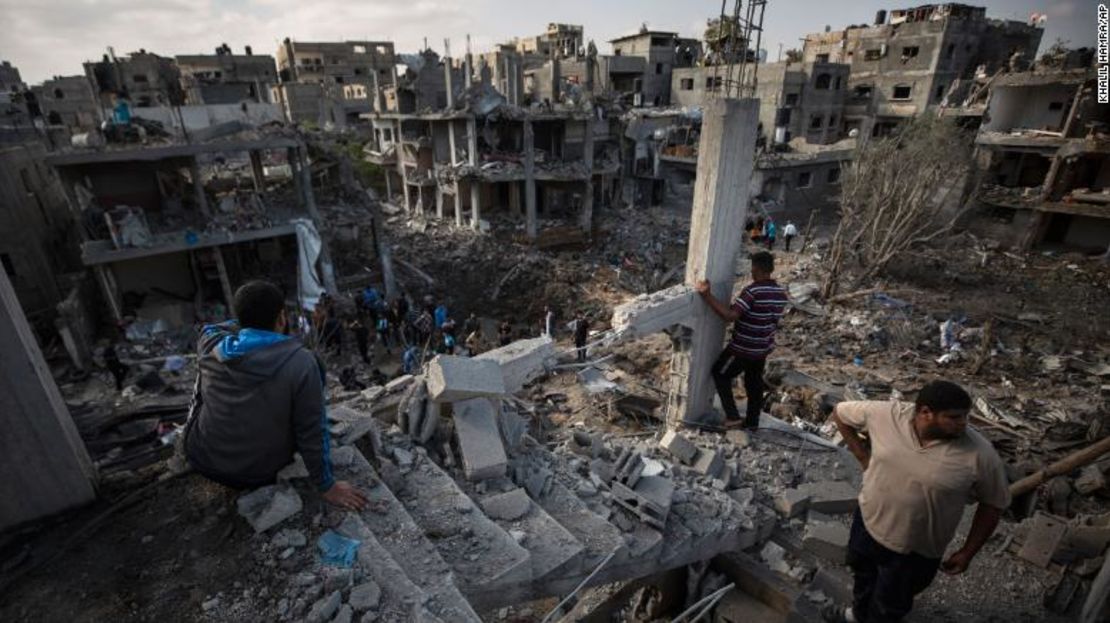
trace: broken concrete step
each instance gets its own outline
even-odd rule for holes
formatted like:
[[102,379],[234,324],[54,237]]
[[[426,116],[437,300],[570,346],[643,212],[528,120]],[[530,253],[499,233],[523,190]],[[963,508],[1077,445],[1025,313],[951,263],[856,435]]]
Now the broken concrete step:
[[349,514],[337,530],[341,535],[360,541],[357,557],[359,565],[365,573],[367,578],[372,580],[382,589],[377,611],[380,620],[428,620],[431,615],[426,606],[431,597],[412,581],[397,562],[358,515]]
[[412,470],[402,474],[403,490],[395,491],[408,512],[429,537],[443,558],[454,570],[461,589],[467,594],[476,587],[492,587],[503,583],[526,582],[531,579],[530,554],[505,531],[485,515],[458,486],[451,477],[432,462],[421,449],[416,448]]
[[555,482],[548,493],[537,501],[544,510],[572,534],[584,547],[582,564],[585,569],[591,570],[612,551],[617,550],[617,555],[610,561],[610,565],[618,565],[628,560],[628,550],[621,530],[589,509],[586,503],[562,484]]
[[443,559],[436,548],[406,510],[404,506],[381,481],[363,454],[351,447],[349,464],[338,468],[340,474],[367,493],[371,507],[360,514],[364,523],[377,537],[378,541],[392,556],[404,570],[406,575],[429,596],[427,608],[447,621],[481,621],[468,602],[458,590],[452,569]]
[[519,498],[522,512],[513,509],[512,514],[518,516],[510,519],[508,515],[490,514],[491,518],[509,534],[518,537],[523,535],[522,545],[530,554],[532,574],[531,581],[541,581],[547,576],[554,573],[571,573],[580,569],[584,547],[568,530],[533,501],[521,487],[508,492],[488,496],[480,501],[482,508],[487,508],[487,500],[494,498],[504,500],[508,498]]

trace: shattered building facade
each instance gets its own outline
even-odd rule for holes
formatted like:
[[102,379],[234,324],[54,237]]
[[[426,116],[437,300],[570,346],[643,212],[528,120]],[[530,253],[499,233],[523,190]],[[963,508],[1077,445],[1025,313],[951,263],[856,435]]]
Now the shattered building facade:
[[1037,24],[987,18],[985,7],[950,3],[924,5],[913,8],[878,12],[872,25],[853,25],[839,31],[810,34],[804,38],[803,62],[840,63],[850,65],[844,123],[848,131],[855,130],[863,137],[885,135],[903,119],[937,109],[947,97],[962,97],[970,87],[970,82],[977,72],[990,74],[1007,65],[1032,62],[1043,35],[1043,28]]
[[976,140],[978,165],[982,174],[977,199],[990,208],[1001,221],[1007,223],[1008,237],[1025,250],[1042,245],[1059,245],[1094,252],[1106,251],[1110,240],[1110,111],[1096,103],[1096,75],[1093,66],[1073,68],[1037,67],[1030,71],[1001,74],[983,81],[981,96],[963,107],[964,114],[981,114],[981,122]]
[[250,46],[246,46],[243,54],[234,54],[225,43],[209,55],[179,55],[174,58],[181,73],[182,88],[185,92],[186,103],[195,105],[210,104],[236,104],[246,101],[264,103],[270,101],[271,89],[277,82],[275,59],[268,55],[254,55]]
[[610,40],[614,57],[629,58],[642,58],[645,65],[640,76],[633,79],[631,91],[633,95],[632,106],[666,106],[672,104],[672,73],[676,68],[691,67],[698,61],[701,55],[701,44],[699,40],[680,37],[677,32],[659,31],[649,31],[643,28],[640,32]]
[[[394,64],[399,60],[390,41],[305,42],[295,41],[287,37],[278,48],[276,56],[279,83],[272,88],[272,100],[280,104],[289,121],[317,123],[322,125],[326,122],[342,125],[356,121],[359,115],[373,109],[373,95],[396,82]],[[357,84],[362,88],[347,88]]]
[[141,49],[125,57],[118,57],[111,51],[103,56],[102,61],[86,62],[84,66],[86,77],[95,88],[101,107],[112,108],[117,97],[125,97],[133,107],[143,108],[182,105],[185,101],[185,94],[181,86],[181,73],[174,60]]

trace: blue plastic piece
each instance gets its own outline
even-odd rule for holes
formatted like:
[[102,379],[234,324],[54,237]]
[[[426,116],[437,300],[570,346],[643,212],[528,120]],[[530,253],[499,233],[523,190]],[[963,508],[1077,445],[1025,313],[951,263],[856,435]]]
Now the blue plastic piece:
[[348,568],[352,567],[362,541],[346,538],[332,530],[328,530],[318,538],[317,546],[322,563],[327,565]]

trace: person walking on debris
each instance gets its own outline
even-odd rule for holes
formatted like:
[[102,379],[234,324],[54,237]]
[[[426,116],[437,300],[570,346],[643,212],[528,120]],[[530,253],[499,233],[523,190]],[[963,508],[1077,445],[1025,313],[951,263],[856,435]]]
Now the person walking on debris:
[[512,342],[512,332],[510,323],[507,321],[503,321],[499,328],[499,346],[505,346]]
[[[834,409],[831,419],[864,470],[862,489],[852,523],[847,558],[854,577],[853,602],[850,607],[829,606],[823,614],[827,621],[867,623],[899,621],[912,610],[914,597],[928,587],[939,570],[950,575],[962,574],[993,533],[1011,498],[1003,463],[989,441],[967,424],[972,401],[966,390],[948,381],[931,381],[920,390],[914,403],[871,401],[840,402]],[[965,507],[972,499],[978,503],[968,535],[961,548],[941,560],[961,521]],[[859,434],[866,431],[867,443]]]
[[783,234],[784,242],[786,251],[789,252],[792,240],[797,236],[797,229],[792,221],[788,220],[786,226],[784,227]]
[[477,317],[474,313],[471,313],[464,322],[463,329],[463,333],[469,337],[469,335],[479,330],[479,321]]
[[[763,376],[766,359],[774,347],[774,336],[788,300],[785,290],[772,278],[774,267],[774,257],[770,252],[760,251],[751,256],[753,282],[744,288],[729,306],[713,296],[708,280],[700,280],[694,288],[716,314],[727,322],[733,323],[732,338],[713,365],[711,372],[726,418],[726,427],[740,426],[751,429],[758,428],[764,393]],[[743,373],[747,401],[746,416],[742,423],[732,392],[732,380]]]
[[768,251],[772,251],[777,235],[777,227],[772,219],[768,218],[766,222],[766,234],[765,232],[766,247]]
[[324,402],[324,373],[320,360],[297,340],[283,333],[287,324],[283,293],[273,284],[265,281],[252,281],[240,287],[233,297],[233,311],[238,320],[204,327],[197,344],[199,369],[184,435],[184,452],[190,464],[203,476],[232,488],[253,488],[273,483],[279,471],[293,460],[294,451],[299,452],[312,479],[325,501],[345,509],[360,510],[369,504],[366,495],[351,484],[334,479],[330,458],[330,442]]
[[481,340],[480,330],[476,328],[468,334],[465,340],[465,346],[468,352],[468,356],[473,357],[480,354]]
[[369,329],[363,322],[361,318],[355,316],[349,324],[349,328],[354,336],[359,354],[363,362],[368,365],[371,363],[369,356]]
[[417,345],[412,345],[405,350],[402,356],[402,369],[404,374],[412,374],[417,366],[417,361],[420,356],[420,349]]
[[554,337],[555,323],[555,315],[553,309],[549,306],[545,306],[545,326],[544,335],[552,338]]
[[577,362],[585,362],[587,353],[586,344],[587,344],[589,329],[589,322],[584,313],[580,311],[575,315],[574,326],[574,341],[577,352]]
[[387,314],[383,313],[378,319],[376,329],[378,339],[385,351],[387,355],[390,354],[390,322]]

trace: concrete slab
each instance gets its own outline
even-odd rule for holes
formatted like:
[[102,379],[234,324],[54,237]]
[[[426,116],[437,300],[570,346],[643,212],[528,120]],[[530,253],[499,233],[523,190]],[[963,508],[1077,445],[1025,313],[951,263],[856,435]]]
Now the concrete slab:
[[803,512],[808,509],[811,499],[811,495],[808,490],[798,489],[786,489],[782,491],[775,497],[774,502],[775,509],[781,514],[787,518],[791,518],[799,515]]
[[800,491],[807,493],[810,497],[808,508],[815,511],[830,514],[845,514],[854,512],[858,504],[858,491],[851,483],[844,481],[825,481],[823,482],[807,483],[797,487]]
[[627,338],[648,335],[662,331],[674,325],[681,325],[693,328],[691,311],[694,303],[698,303],[696,294],[690,286],[681,284],[657,292],[641,295],[630,301],[614,308],[611,325],[616,332]]
[[674,483],[670,479],[657,476],[639,478],[634,488],[630,488],[619,482],[615,481],[611,483],[613,500],[651,527],[662,529],[666,523],[674,490]]
[[497,422],[497,410],[492,402],[486,398],[475,398],[454,404],[454,423],[465,474],[469,480],[481,480],[505,475],[507,459]]
[[724,469],[724,461],[720,454],[716,451],[701,447],[692,467],[694,470],[703,475],[714,478],[718,477]]
[[519,487],[506,492],[485,497],[480,500],[480,504],[485,514],[496,521],[513,521],[520,518],[530,511],[531,500],[523,489]]
[[471,590],[484,590],[504,584],[528,581],[531,577],[530,555],[504,530],[479,510],[451,477],[420,452],[417,452],[414,468],[400,477],[404,488],[397,493],[408,513],[424,531],[441,556],[454,571],[460,589],[469,596]]
[[[369,499],[371,508],[359,514],[361,524],[376,535],[375,542],[403,572],[428,598],[428,608],[446,620],[478,621],[478,618],[458,589],[453,571],[426,534],[425,529],[419,525],[390,489],[382,484],[382,479],[361,453],[356,451],[349,466],[339,470],[337,474],[361,489]],[[414,463],[430,462],[420,449],[410,455]],[[393,446],[390,453],[400,448]]]
[[506,392],[511,393],[519,392],[528,383],[544,374],[556,357],[554,341],[546,335],[537,338],[518,340],[507,345],[478,355],[473,359],[493,361],[500,367]]
[[622,533],[619,529],[589,509],[585,502],[563,485],[555,483],[548,494],[537,500],[541,507],[573,535],[583,546],[583,569],[591,569],[612,551],[617,550],[618,553],[610,564],[617,565],[627,559],[627,550]]
[[500,366],[494,360],[462,357],[448,355],[439,355],[427,365],[426,379],[429,398],[438,402],[455,402],[480,397],[497,397],[507,393]]
[[803,540],[803,547],[815,554],[830,561],[840,564],[846,563],[849,534],[848,527],[836,521],[817,521],[807,524]]

